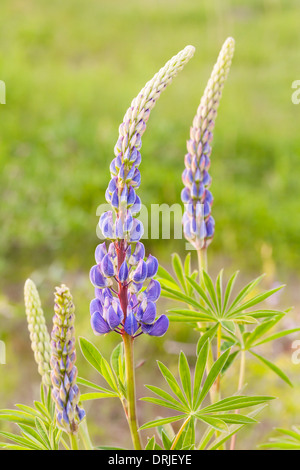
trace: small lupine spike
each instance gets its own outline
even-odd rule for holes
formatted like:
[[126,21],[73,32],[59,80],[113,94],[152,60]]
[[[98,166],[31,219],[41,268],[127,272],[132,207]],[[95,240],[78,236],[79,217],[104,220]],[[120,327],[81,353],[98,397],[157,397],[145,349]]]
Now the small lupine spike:
[[234,52],[234,47],[235,43],[232,38],[228,38],[223,45],[206,87],[193,121],[193,125],[190,130],[190,138],[187,142],[187,148],[188,152],[185,157],[185,169],[182,176],[185,187],[182,192],[182,200],[185,205],[185,212],[183,218],[183,228],[185,237],[197,250],[204,249],[211,243],[214,233],[214,220],[211,214],[211,210],[213,199],[212,195],[209,189],[211,182],[211,178],[208,172],[210,166],[211,144],[213,136],[212,131],[214,126],[218,108],[222,94],[223,87],[229,72]]
[[78,425],[85,415],[84,411],[79,405],[80,392],[76,383],[77,371],[75,364],[76,359],[75,340],[74,322],[75,318],[75,309],[70,291],[64,284],[60,287],[56,287],[55,296],[55,304],[54,308],[55,314],[53,318],[53,328],[51,336],[51,379],[53,387],[52,392],[52,396],[55,402],[57,423],[60,428],[70,434],[76,434],[78,429]]
[[31,347],[34,353],[35,360],[38,365],[38,371],[42,378],[43,385],[49,386],[51,385],[50,372],[50,358],[51,354],[50,339],[45,320],[38,291],[33,281],[29,279],[26,280],[24,288],[24,293],[25,307],[28,325],[28,329],[30,333]]

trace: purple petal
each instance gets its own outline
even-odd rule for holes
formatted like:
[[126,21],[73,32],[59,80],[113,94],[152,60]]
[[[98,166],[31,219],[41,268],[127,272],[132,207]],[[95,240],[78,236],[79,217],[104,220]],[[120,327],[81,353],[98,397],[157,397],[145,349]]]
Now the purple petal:
[[156,322],[152,325],[143,325],[143,323],[141,327],[143,332],[150,335],[151,336],[155,336],[159,337],[164,335],[166,332],[168,328],[169,324],[169,320],[166,315],[161,315]]
[[132,229],[130,233],[130,241],[133,242],[139,241],[142,236],[144,232],[143,224],[138,220],[136,219],[133,220],[133,225]]
[[127,316],[124,324],[124,328],[127,333],[127,334],[131,335],[131,336],[135,334],[138,329],[138,324],[134,315],[133,312],[130,312],[128,316]]
[[101,314],[103,313],[103,310],[101,302],[98,298],[94,299],[93,299],[90,304],[90,314],[93,315],[93,313],[98,312]]
[[144,282],[147,276],[147,265],[145,261],[141,259],[138,264],[136,269],[133,274],[132,278],[134,282],[139,283],[140,283]]
[[161,288],[160,283],[156,280],[154,280],[152,279],[149,284],[145,292],[146,298],[147,296],[148,301],[153,301],[153,302],[157,301],[159,297],[161,292]]
[[128,269],[126,261],[124,261],[121,266],[119,271],[119,275],[118,277],[120,282],[125,282],[128,277]]
[[100,269],[98,265],[96,265],[92,267],[90,271],[90,280],[93,285],[100,288],[102,287],[106,287],[106,280],[102,274],[101,275]]
[[100,335],[108,333],[110,331],[111,331],[109,326],[102,316],[101,316],[99,312],[96,312],[92,315],[91,320],[91,325],[93,330],[96,335]]
[[156,307],[155,303],[151,302],[148,302],[147,306],[143,314],[141,321],[146,324],[153,324],[154,320],[155,322],[156,312]]
[[119,317],[112,306],[110,306],[107,312],[106,316],[108,325],[112,330],[117,327],[120,323],[120,319]]
[[97,264],[99,264],[107,253],[106,246],[105,242],[101,243],[103,244],[99,244],[96,248],[95,253],[95,259]]
[[114,276],[114,268],[110,255],[106,254],[103,259],[101,265],[103,273],[106,277],[110,277]]
[[151,255],[150,254],[146,262],[147,266],[147,278],[150,278],[156,275],[158,268],[158,262],[156,258]]

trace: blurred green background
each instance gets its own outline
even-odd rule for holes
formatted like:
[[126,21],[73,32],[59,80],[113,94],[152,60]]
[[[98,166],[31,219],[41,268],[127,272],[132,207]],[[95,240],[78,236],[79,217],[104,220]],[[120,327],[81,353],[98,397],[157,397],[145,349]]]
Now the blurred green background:
[[[0,137],[0,267],[1,283],[0,306],[0,339],[5,341],[7,349],[7,365],[0,365],[0,408],[21,401],[30,402],[37,390],[38,380],[29,345],[22,301],[24,280],[31,276],[39,286],[50,327],[51,319],[52,292],[55,285],[64,282],[71,287],[77,307],[77,333],[93,338],[89,325],[88,303],[93,291],[87,279],[96,244],[97,206],[104,202],[104,194],[109,178],[109,167],[122,118],[133,97],[167,60],[188,44],[196,46],[195,56],[162,96],[151,115],[142,148],[142,184],[139,193],[145,205],[180,202],[181,182],[185,144],[196,108],[222,44],[228,35],[236,39],[236,51],[230,75],[225,88],[214,134],[211,174],[214,199],[213,214],[216,220],[216,236],[209,250],[210,271],[214,274],[225,264],[228,276],[236,266],[243,270],[245,281],[253,274],[267,271],[266,286],[278,280],[290,284],[282,298],[283,305],[297,305],[286,321],[288,326],[297,321],[297,306],[299,302],[300,164],[299,106],[292,104],[292,82],[300,78],[300,6],[298,0],[155,0],[110,1],[56,0],[2,0],[0,20],[0,79],[5,81],[7,90],[6,105],[0,105],[1,124]],[[275,394],[282,398],[265,415],[267,423],[245,433],[241,446],[255,445],[276,425],[291,425],[300,409],[297,399],[297,387],[293,392],[258,365],[249,365],[249,392]],[[140,396],[146,393],[141,384],[153,369],[157,355],[175,367],[176,357],[169,353],[168,341],[195,342],[197,335],[186,328],[174,326],[164,340],[139,340],[136,356],[149,358],[138,374]],[[128,444],[125,425],[120,407],[101,402],[94,404],[101,424],[93,424],[95,434],[102,443],[111,443],[110,435],[117,436],[121,445]],[[165,266],[169,265],[172,251],[184,252],[184,240],[146,240],[146,246]],[[299,367],[291,363],[291,340],[287,339],[269,352],[299,382]],[[107,357],[116,338],[109,337],[95,340]],[[143,405],[147,417],[151,417],[152,410]],[[160,377],[153,376],[153,382],[159,383]],[[235,377],[234,368],[228,386]],[[81,357],[78,366],[84,368]]]

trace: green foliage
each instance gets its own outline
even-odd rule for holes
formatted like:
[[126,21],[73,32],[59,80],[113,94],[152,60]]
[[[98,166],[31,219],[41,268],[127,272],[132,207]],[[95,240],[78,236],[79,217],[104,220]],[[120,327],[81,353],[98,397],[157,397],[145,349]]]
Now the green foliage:
[[270,439],[270,442],[258,446],[262,449],[266,449],[289,450],[300,450],[300,426],[294,426],[292,430],[284,429],[280,428],[276,428],[276,431],[280,433],[284,437],[278,437]]
[[[184,420],[184,432],[170,438],[165,433],[161,433],[161,438],[165,449],[194,448],[195,444],[195,426],[197,421],[204,423],[213,431],[209,440],[212,436],[214,431],[225,432],[227,436],[232,432],[227,425],[238,425],[242,426],[256,422],[253,416],[231,413],[230,411],[256,406],[269,401],[274,397],[262,396],[248,396],[240,395],[225,398],[207,406],[203,406],[203,402],[225,365],[230,353],[230,349],[224,352],[213,365],[204,380],[204,375],[207,365],[210,342],[208,338],[201,348],[198,355],[192,385],[190,368],[185,354],[181,351],[178,362],[179,382],[164,364],[158,362],[159,368],[173,395],[158,387],[147,385],[145,386],[160,398],[146,397],[140,399],[178,412],[173,416],[152,420],[141,426],[140,430],[157,427]],[[155,442],[150,440],[151,446]]]
[[17,450],[58,450],[61,442],[68,449],[62,437],[62,431],[57,428],[55,420],[54,405],[51,399],[51,392],[48,388],[46,394],[43,384],[41,387],[41,401],[34,401],[34,407],[20,404],[16,405],[17,410],[0,410],[0,420],[16,423],[18,427],[20,434],[2,431],[0,431],[0,436],[13,443],[4,442],[0,442],[0,447],[4,449]]
[[[291,381],[279,367],[253,350],[254,348],[296,332],[300,331],[300,328],[287,329],[267,336],[268,332],[283,318],[286,312],[271,309],[257,308],[259,304],[280,290],[282,286],[260,293],[253,294],[263,276],[257,278],[250,282],[239,291],[235,297],[233,291],[238,272],[233,274],[225,286],[223,282],[223,270],[221,270],[214,284],[208,273],[203,270],[201,285],[197,280],[197,272],[190,272],[188,255],[183,266],[178,255],[173,255],[173,268],[175,276],[170,275],[164,268],[159,268],[158,279],[162,286],[162,295],[167,298],[185,303],[189,308],[173,308],[168,311],[170,320],[174,322],[189,323],[202,332],[198,345],[198,352],[208,338],[213,339],[217,333],[218,325],[222,326],[222,339],[233,349],[223,370],[223,374],[236,359],[241,351],[247,351],[292,387]],[[188,285],[193,289],[187,290]]]
[[[79,340],[82,353],[89,364],[92,365],[108,384],[110,389],[104,388],[85,379],[79,378],[78,383],[87,387],[97,390],[97,392],[82,394],[81,399],[82,401],[111,397],[119,397],[122,402],[125,392],[125,386],[122,382],[121,377],[116,370],[115,367],[119,367],[119,361],[123,363],[122,352],[122,345],[119,345],[112,354],[112,362],[113,366],[112,368],[96,347],[89,341],[82,337]],[[123,364],[122,366],[121,365],[123,371]]]

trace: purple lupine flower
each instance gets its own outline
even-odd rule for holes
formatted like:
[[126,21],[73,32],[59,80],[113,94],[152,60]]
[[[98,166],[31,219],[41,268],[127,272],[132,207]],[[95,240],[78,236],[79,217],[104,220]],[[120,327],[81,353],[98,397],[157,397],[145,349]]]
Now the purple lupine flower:
[[90,279],[95,288],[95,298],[90,304],[91,324],[95,334],[99,335],[114,331],[122,335],[125,331],[132,338],[144,333],[154,336],[161,336],[168,330],[168,318],[164,315],[157,317],[156,303],[160,294],[160,284],[152,278],[157,274],[158,264],[157,259],[151,255],[145,258],[145,247],[140,241],[143,234],[143,225],[136,217],[141,208],[141,201],[136,192],[140,185],[141,179],[139,168],[141,161],[141,138],[145,130],[150,113],[161,93],[194,54],[193,46],[188,46],[173,58],[149,81],[132,102],[124,117],[123,121],[119,128],[119,137],[114,150],[115,156],[110,166],[111,179],[106,190],[106,200],[112,205],[112,210],[105,213],[100,217],[99,226],[105,238],[111,241],[107,248],[105,242],[98,246],[95,253],[96,265],[91,268]]
[[211,178],[208,172],[210,166],[211,144],[213,136],[212,132],[217,114],[217,110],[221,97],[224,84],[229,72],[234,51],[234,39],[228,38],[224,43],[205,90],[199,106],[190,131],[190,138],[187,142],[187,148],[188,152],[185,156],[185,169],[182,176],[184,187],[181,196],[182,200],[185,205],[185,210],[182,222],[185,238],[198,250],[207,248],[211,242],[214,234],[215,224],[211,211],[213,201],[213,197],[209,189],[211,182]]
[[75,365],[76,357],[75,342],[74,323],[75,317],[73,300],[69,289],[63,285],[60,288],[56,287],[55,298],[55,314],[53,318],[53,328],[51,336],[51,349],[52,353],[50,362],[51,368],[52,396],[55,402],[56,416],[58,426],[69,434],[77,434],[78,426],[85,415],[85,411],[79,406],[80,392],[76,383],[77,369]]

